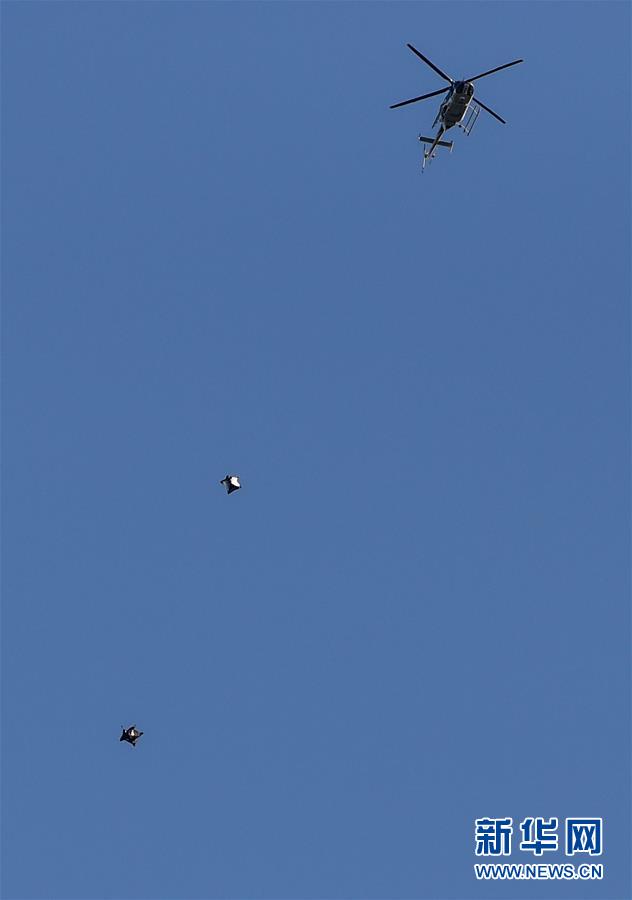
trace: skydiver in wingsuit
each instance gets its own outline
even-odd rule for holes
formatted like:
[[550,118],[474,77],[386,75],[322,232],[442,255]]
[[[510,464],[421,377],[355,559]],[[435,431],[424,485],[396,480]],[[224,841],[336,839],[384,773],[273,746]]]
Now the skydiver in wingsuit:
[[228,475],[219,483],[225,486],[228,494],[240,489],[241,485],[238,476],[233,474],[234,475]]
[[135,748],[136,742],[144,733],[137,730],[135,725],[129,726],[131,727],[126,728],[122,725],[122,732],[121,736],[119,740],[128,742]]

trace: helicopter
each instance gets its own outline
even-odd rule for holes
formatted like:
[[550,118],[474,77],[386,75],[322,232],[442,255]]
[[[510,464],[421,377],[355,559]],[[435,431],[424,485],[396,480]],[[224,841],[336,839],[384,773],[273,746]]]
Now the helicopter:
[[[417,136],[419,141],[431,145],[427,151],[424,147],[422,170],[427,161],[433,159],[437,145],[452,150],[453,141],[445,141],[441,139],[449,128],[458,125],[469,135],[482,108],[503,124],[507,124],[505,120],[490,108],[474,97],[474,81],[499,71],[523,62],[524,60],[518,59],[463,80],[455,80],[440,69],[412,45],[408,42],[407,47],[442,78],[449,83],[448,87],[391,105],[391,110],[446,93],[446,97],[442,102],[433,124],[433,129],[439,122],[439,129],[434,137]],[[470,107],[472,103],[477,104],[475,108]]]

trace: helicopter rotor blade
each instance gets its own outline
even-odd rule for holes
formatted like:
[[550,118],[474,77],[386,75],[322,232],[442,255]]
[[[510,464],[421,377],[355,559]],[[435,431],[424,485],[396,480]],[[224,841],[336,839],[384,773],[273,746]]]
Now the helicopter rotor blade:
[[416,55],[430,67],[441,77],[445,80],[452,84],[454,80],[448,76],[427,58],[422,54],[412,45],[408,42],[407,47]]
[[487,71],[470,78],[465,79],[463,80],[467,82],[471,82],[504,69],[515,65],[524,62],[524,59],[519,59]]
[[475,98],[472,98],[472,101],[481,107],[503,124],[507,124],[505,120],[479,100]]
[[431,93],[413,98],[391,105],[389,108],[393,109],[417,102],[440,94],[446,93],[450,88],[445,88]]

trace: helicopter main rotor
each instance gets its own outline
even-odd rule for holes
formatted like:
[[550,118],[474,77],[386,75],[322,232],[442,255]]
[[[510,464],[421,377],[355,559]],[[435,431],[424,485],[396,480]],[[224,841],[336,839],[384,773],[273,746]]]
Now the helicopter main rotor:
[[446,93],[451,89],[449,88],[445,88],[434,92],[413,98],[400,102],[390,106],[389,108],[393,109],[417,102],[431,97]]
[[453,79],[441,70],[427,58],[416,49],[413,45],[408,43],[407,47],[416,55],[430,67],[441,77],[445,80],[452,84],[454,83],[454,79]]
[[[439,90],[406,100],[397,103],[390,106],[391,109],[398,108],[445,93],[451,90],[457,82],[440,69],[411,44],[407,44],[407,47],[419,58],[431,68],[443,79],[449,82],[450,87]],[[502,65],[469,78],[463,79],[463,83],[469,83],[495,73],[502,70],[523,62],[522,58]],[[482,102],[472,96],[472,101],[482,108],[502,123],[506,124],[505,120]]]

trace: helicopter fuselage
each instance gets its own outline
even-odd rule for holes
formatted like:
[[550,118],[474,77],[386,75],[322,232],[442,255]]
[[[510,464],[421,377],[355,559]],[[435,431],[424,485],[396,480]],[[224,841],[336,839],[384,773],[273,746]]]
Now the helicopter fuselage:
[[469,82],[458,81],[453,84],[448,93],[446,98],[441,105],[435,123],[440,120],[446,130],[458,124],[462,120],[466,113],[474,93],[474,86]]

